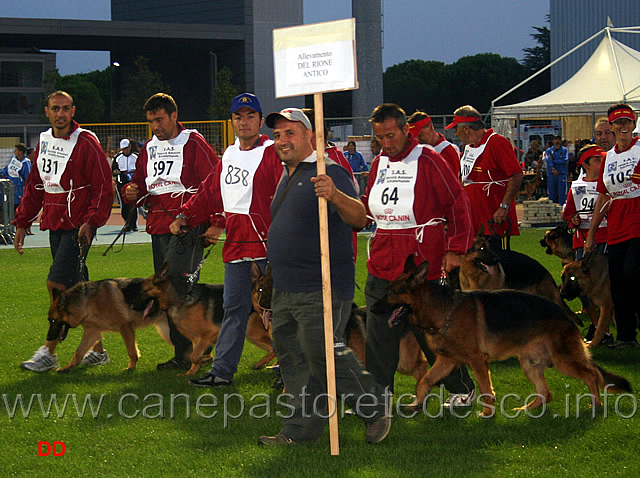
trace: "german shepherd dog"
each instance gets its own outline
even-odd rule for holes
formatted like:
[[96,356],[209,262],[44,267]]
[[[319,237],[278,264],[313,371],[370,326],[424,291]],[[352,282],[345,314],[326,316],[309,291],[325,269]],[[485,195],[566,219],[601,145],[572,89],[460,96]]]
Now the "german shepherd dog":
[[135,370],[140,355],[135,338],[135,329],[151,325],[155,325],[163,339],[170,343],[166,314],[159,310],[155,302],[146,297],[142,289],[144,278],[117,278],[98,281],[80,282],[64,292],[53,289],[53,299],[49,311],[50,328],[47,336],[47,340],[64,339],[67,329],[82,325],[85,330],[79,345],[69,364],[57,370],[59,372],[68,372],[79,365],[85,354],[102,338],[105,331],[116,331],[122,335],[129,357],[128,370]]
[[537,167],[535,176],[533,178],[523,179],[517,196],[525,196],[530,201],[535,192],[540,185],[542,181],[541,166]]
[[426,280],[429,264],[425,261],[416,268],[412,256],[408,256],[403,274],[389,285],[386,298],[387,303],[407,305],[413,310],[410,320],[425,333],[427,342],[436,355],[436,362],[417,385],[417,403],[422,404],[431,388],[456,367],[470,365],[476,378],[483,401],[483,416],[493,416],[495,398],[488,363],[518,356],[525,375],[535,386],[536,398],[522,408],[534,409],[552,400],[552,396],[544,377],[544,369],[552,366],[565,375],[581,379],[587,386],[592,396],[592,405],[601,406],[599,388],[611,387],[612,392],[631,392],[631,386],[627,380],[604,370],[593,362],[576,326],[559,306],[536,295],[514,290],[457,292],[448,287]]
[[[412,333],[407,333],[401,340],[399,361],[397,370],[402,374],[411,375],[418,381],[426,372],[428,368],[428,363],[416,338]],[[364,365],[365,361],[366,337],[366,307],[352,303],[352,311],[345,332],[347,345]],[[266,266],[265,274],[261,274],[259,266],[255,272],[257,279],[253,286],[258,290],[258,299],[253,307],[262,311],[265,323],[270,320],[271,311],[272,279],[270,273],[270,265]]]
[[[146,279],[143,284],[144,292],[158,301],[160,309],[166,311],[180,333],[192,341],[193,349],[190,359],[193,366],[183,375],[192,375],[198,372],[202,364],[202,356],[207,347],[216,344],[223,315],[223,284],[195,284],[188,297],[184,297],[179,294],[168,274],[168,268],[166,263],[158,273]],[[257,313],[253,311],[248,323],[247,338],[255,345],[269,352],[266,357],[253,366],[259,368],[272,359],[274,355],[270,339],[267,331],[263,326]]]
[[575,257],[575,253],[573,249],[572,235],[568,224],[565,223],[545,232],[544,237],[540,241],[541,246],[545,249],[546,254],[551,255],[555,255],[566,261],[574,261]]
[[589,297],[595,305],[599,307],[600,311],[595,333],[592,340],[588,343],[588,347],[594,347],[600,344],[605,334],[609,332],[609,327],[614,315],[614,304],[611,296],[609,274],[608,261],[606,257],[600,254],[593,253],[587,255],[579,261],[570,262],[565,265],[562,272],[562,279],[561,296],[567,300],[572,300],[582,295]]
[[583,321],[566,305],[552,276],[546,268],[536,260],[524,254],[515,251],[503,250],[496,252],[490,249],[488,241],[482,236],[476,236],[470,249],[463,258],[459,273],[460,288],[464,291],[482,290],[512,289],[528,292],[546,298],[562,307],[572,320],[581,325]]

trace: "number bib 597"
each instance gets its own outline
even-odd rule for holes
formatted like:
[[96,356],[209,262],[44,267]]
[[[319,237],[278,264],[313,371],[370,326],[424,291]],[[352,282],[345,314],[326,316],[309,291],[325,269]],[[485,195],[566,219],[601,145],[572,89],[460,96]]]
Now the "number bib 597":
[[182,192],[186,190],[181,181],[181,176],[183,164],[183,154],[184,146],[187,142],[191,133],[197,130],[191,130],[183,129],[176,137],[169,140],[160,141],[155,135],[147,144],[146,147],[148,159],[147,164],[147,175],[145,179],[148,192],[153,195],[159,195],[177,192]]
[[37,167],[41,177],[46,193],[57,194],[66,192],[60,183],[62,176],[81,132],[86,131],[81,128],[77,128],[68,139],[54,137],[51,129],[40,134],[40,139],[37,163]]
[[631,180],[631,176],[637,163],[640,158],[640,145],[637,141],[633,146],[623,153],[616,153],[614,148],[607,153],[603,174],[603,178],[604,184],[612,197],[616,199],[623,199],[634,198],[640,196],[640,185],[634,184]]
[[418,146],[405,158],[398,162],[390,162],[388,157],[382,155],[379,159],[376,181],[370,191],[368,200],[369,208],[379,228],[386,229],[408,229],[417,225],[413,210],[413,206],[415,198],[415,186],[418,169],[418,159],[422,152],[422,147]]
[[220,177],[220,188],[225,212],[240,214],[249,214],[250,207],[252,202],[254,175],[262,160],[265,148],[274,142],[271,140],[265,141],[263,145],[259,146],[247,151],[240,150],[238,139],[234,144],[228,147],[223,156],[222,161],[222,169]]

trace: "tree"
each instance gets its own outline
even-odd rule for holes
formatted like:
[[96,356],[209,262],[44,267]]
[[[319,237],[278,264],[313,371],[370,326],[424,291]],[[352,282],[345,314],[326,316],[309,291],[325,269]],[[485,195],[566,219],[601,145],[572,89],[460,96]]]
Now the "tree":
[[241,93],[239,86],[233,83],[233,73],[228,67],[224,66],[217,72],[216,79],[216,85],[214,91],[214,96],[213,101],[208,110],[210,116],[214,119],[228,119],[230,115],[230,108],[233,98]]
[[[492,99],[526,77],[526,69],[514,58],[510,58],[490,53],[464,57],[449,66],[437,61],[410,60],[388,68],[384,74],[384,101],[400,104],[409,115],[418,108],[432,114],[451,114],[456,108],[465,104],[471,104],[480,111],[488,111]],[[509,98],[519,98],[510,94]]]
[[114,111],[113,118],[116,121],[135,122],[146,121],[146,117],[144,112],[142,106],[150,96],[161,91],[166,93],[170,93],[170,87],[163,82],[162,76],[159,73],[151,71],[148,66],[149,59],[139,55],[134,62],[136,71],[124,79],[121,98],[117,103]]
[[[531,75],[545,67],[551,62],[550,42],[550,29],[546,27],[534,27],[533,28],[536,32],[529,35],[537,42],[537,46],[523,49],[525,54],[522,63],[527,70],[529,75]],[[549,91],[551,83],[550,68],[529,82],[527,87],[530,92],[531,97],[536,97]],[[550,23],[550,18],[547,14],[545,22]]]
[[78,74],[61,76],[56,69],[52,76],[45,79],[53,84],[53,89],[65,91],[72,95],[77,111],[74,119],[79,122],[86,123],[101,122],[105,113],[105,102],[98,87],[86,78],[86,74]]

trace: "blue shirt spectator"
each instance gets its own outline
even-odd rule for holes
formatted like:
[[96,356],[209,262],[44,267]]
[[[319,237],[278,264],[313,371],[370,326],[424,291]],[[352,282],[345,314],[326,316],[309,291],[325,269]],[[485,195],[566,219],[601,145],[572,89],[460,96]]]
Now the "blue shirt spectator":
[[562,140],[557,137],[553,140],[553,146],[547,149],[545,153],[547,161],[547,171],[549,175],[554,174],[552,169],[555,169],[559,174],[566,175],[568,170],[568,162],[569,158],[568,149],[560,144]]
[[347,150],[345,154],[346,159],[348,160],[353,172],[355,173],[368,171],[369,167],[361,154],[356,150],[356,146],[355,141],[349,141],[347,145]]
[[0,177],[8,179],[14,184],[14,205],[17,207],[24,192],[24,188],[28,176],[32,167],[31,161],[26,156],[26,146],[22,143],[17,143],[14,148],[14,155],[6,166],[0,170]]
[[559,135],[554,137],[553,146],[545,150],[545,156],[547,164],[547,181],[548,195],[550,200],[557,204],[564,205],[567,195],[567,184],[568,162],[569,158],[568,149],[561,145],[562,138]]

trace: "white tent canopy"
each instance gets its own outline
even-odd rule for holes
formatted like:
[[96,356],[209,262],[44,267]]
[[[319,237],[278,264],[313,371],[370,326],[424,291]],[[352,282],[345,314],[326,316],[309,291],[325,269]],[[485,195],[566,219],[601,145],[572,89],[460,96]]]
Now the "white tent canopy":
[[[640,52],[612,38],[611,32],[640,33],[640,27],[618,28],[606,27],[557,59],[549,65],[499,97],[492,101],[492,122],[495,126],[502,120],[525,117],[530,118],[556,116],[566,116],[604,113],[611,105],[621,102],[629,104],[634,110],[640,110]],[[551,91],[538,97],[521,103],[504,106],[495,106],[495,103],[539,74],[601,34],[605,34],[596,50],[579,71],[564,83]]]

